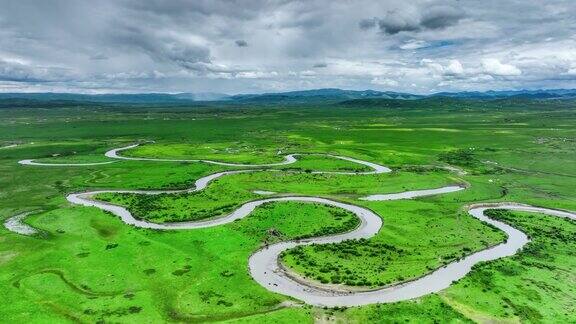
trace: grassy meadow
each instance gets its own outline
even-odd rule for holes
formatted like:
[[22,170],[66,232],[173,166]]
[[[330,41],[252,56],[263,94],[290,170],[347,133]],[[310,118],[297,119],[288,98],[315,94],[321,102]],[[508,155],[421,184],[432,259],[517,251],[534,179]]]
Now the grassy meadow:
[[[495,211],[493,216],[528,233],[533,241],[517,256],[478,265],[470,274],[442,292],[400,303],[333,309],[314,308],[282,295],[272,293],[253,281],[248,272],[248,257],[265,244],[299,238],[343,232],[359,225],[353,214],[317,204],[288,202],[264,204],[244,219],[222,226],[198,230],[164,231],[133,228],[97,208],[73,206],[64,199],[67,193],[92,189],[189,189],[200,176],[238,168],[193,162],[120,161],[106,165],[63,167],[22,166],[17,163],[21,158],[56,163],[105,162],[104,151],[139,141],[156,141],[122,153],[129,156],[181,159],[202,159],[251,164],[282,162],[284,154],[305,153],[297,163],[222,177],[201,192],[166,195],[102,194],[97,198],[126,206],[136,217],[157,223],[211,218],[226,214],[245,202],[264,197],[254,191],[270,191],[280,195],[315,195],[368,207],[383,218],[384,227],[373,239],[336,244],[301,247],[285,252],[280,262],[299,275],[321,282],[375,288],[413,279],[466,255],[503,241],[504,234],[466,214],[464,205],[480,202],[511,201],[576,211],[576,112],[573,101],[465,101],[436,99],[364,105],[360,102],[345,105],[164,107],[68,105],[64,107],[0,109],[0,220],[25,211],[34,211],[25,221],[42,232],[29,238],[0,228],[0,295],[4,302],[0,315],[4,323],[83,322],[190,322],[219,321],[264,323],[359,322],[450,322],[576,322],[574,222],[536,214]],[[466,183],[468,190],[411,200],[371,202],[357,199],[367,195],[433,188]],[[367,172],[367,167],[315,153],[340,154],[392,167],[392,173],[369,175],[315,174],[311,171]],[[462,175],[444,168],[451,165],[468,172]]]

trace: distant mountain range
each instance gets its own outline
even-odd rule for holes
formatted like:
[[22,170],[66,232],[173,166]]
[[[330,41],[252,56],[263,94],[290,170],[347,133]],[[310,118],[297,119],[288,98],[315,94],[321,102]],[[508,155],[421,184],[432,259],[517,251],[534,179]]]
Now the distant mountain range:
[[514,98],[537,99],[572,99],[576,98],[576,89],[549,89],[547,90],[527,90],[505,91],[468,92],[442,92],[431,95],[433,97],[447,97],[456,98],[479,99],[491,99]]
[[441,97],[452,98],[488,100],[511,98],[538,99],[576,99],[576,90],[571,89],[500,91],[474,92],[442,92],[429,95],[419,95],[386,91],[365,90],[361,91],[352,90],[334,89],[322,89],[273,93],[229,95],[218,93],[179,93],[175,94],[161,93],[129,94],[96,94],[50,93],[0,93],[0,100],[24,103],[29,101],[36,102],[84,102],[107,103],[144,104],[184,104],[194,102],[201,102],[218,101],[234,103],[293,103],[360,100],[361,99],[381,99],[412,100]]
[[317,100],[339,100],[362,99],[373,99],[377,98],[382,99],[392,99],[409,100],[422,98],[423,96],[411,94],[385,91],[365,90],[361,91],[336,89],[328,88],[330,89],[322,89],[298,91],[275,93],[253,94],[242,94],[229,97],[229,100],[240,101],[289,101],[300,100],[304,101]]

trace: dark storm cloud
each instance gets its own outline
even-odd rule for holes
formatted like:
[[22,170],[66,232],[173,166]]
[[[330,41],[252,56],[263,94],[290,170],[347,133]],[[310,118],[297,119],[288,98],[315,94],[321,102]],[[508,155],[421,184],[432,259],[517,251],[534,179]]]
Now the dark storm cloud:
[[377,22],[379,28],[383,33],[391,35],[397,34],[401,32],[412,32],[431,29],[440,29],[455,25],[464,17],[464,13],[461,9],[450,6],[443,5],[441,6],[424,7],[420,12],[404,12],[399,10],[389,11],[383,18],[375,18],[371,20],[361,20],[360,25],[361,29],[370,29],[369,21]]
[[16,62],[8,62],[0,60],[0,81],[27,82],[32,82],[36,83],[43,82],[51,82],[72,80],[75,77],[72,72],[64,68],[48,67],[36,67],[32,68],[28,65]]
[[0,91],[24,90],[29,91],[186,91],[253,92],[323,87],[376,88],[415,92],[540,86],[557,87],[576,86],[576,3],[568,0],[485,1],[467,0],[359,0],[341,1],[319,0],[103,0],[90,2],[67,0],[3,0],[0,12]]
[[161,62],[168,62],[189,70],[204,70],[203,65],[211,63],[209,48],[167,35],[154,35],[151,31],[143,30],[136,28],[127,27],[117,37],[119,42],[124,46],[135,49],[147,54],[156,61]]
[[33,71],[29,69],[24,65],[10,62],[0,61],[0,81],[6,81],[29,82],[35,82],[41,80]]
[[405,31],[410,32],[420,30],[420,23],[416,21],[410,17],[402,17],[393,12],[388,14],[383,18],[378,20],[378,26],[381,31],[387,34],[393,35]]
[[105,60],[109,59],[106,55],[99,53],[100,54],[95,54],[91,56],[90,57],[91,60]]
[[460,20],[464,18],[464,13],[461,9],[450,6],[433,6],[425,11],[421,19],[420,24],[423,28],[433,29],[437,29],[444,28],[455,25]]
[[235,43],[238,47],[247,47],[248,45],[247,41],[243,40],[236,40]]
[[369,19],[362,19],[359,23],[359,28],[363,30],[367,30],[371,29],[375,27],[377,23],[377,18],[373,18]]

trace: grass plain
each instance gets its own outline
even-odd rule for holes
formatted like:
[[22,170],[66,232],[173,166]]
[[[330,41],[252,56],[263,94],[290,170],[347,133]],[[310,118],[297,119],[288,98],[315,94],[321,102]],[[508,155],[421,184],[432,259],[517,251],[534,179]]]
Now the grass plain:
[[[7,322],[146,322],[169,321],[309,322],[327,320],[354,322],[467,322],[474,321],[575,322],[574,222],[537,215],[500,212],[493,215],[530,234],[533,241],[517,256],[477,266],[473,272],[443,292],[406,302],[339,309],[322,309],[302,305],[284,296],[271,293],[253,281],[247,270],[247,258],[265,243],[348,230],[356,225],[354,217],[335,209],[313,204],[287,203],[266,204],[244,219],[220,227],[191,231],[159,231],[131,228],[113,216],[94,208],[70,206],[65,199],[66,193],[97,188],[140,189],[187,189],[201,176],[233,168],[200,163],[125,161],[104,165],[76,167],[38,167],[17,165],[17,160],[34,158],[49,162],[102,162],[105,150],[139,141],[156,141],[125,153],[132,156],[184,159],[208,159],[240,163],[274,163],[289,153],[333,153],[387,165],[395,171],[389,174],[349,176],[309,173],[313,170],[366,171],[362,166],[317,155],[304,155],[298,163],[273,169],[289,169],[282,172],[263,171],[225,176],[198,193],[143,198],[137,195],[109,195],[100,198],[126,205],[139,217],[158,222],[198,219],[218,216],[247,201],[261,197],[252,191],[263,190],[286,194],[317,195],[365,206],[383,216],[384,228],[370,241],[299,248],[286,253],[282,261],[292,270],[320,281],[376,287],[417,277],[459,257],[503,240],[505,236],[462,212],[463,205],[486,201],[513,201],[576,210],[576,112],[572,101],[460,101],[435,99],[374,106],[352,105],[269,107],[134,107],[66,106],[60,108],[0,109],[0,147],[19,144],[0,151],[0,219],[25,211],[35,211],[26,221],[43,231],[41,235],[29,238],[0,229],[0,289],[5,305],[0,311],[0,318]],[[456,183],[470,184],[466,191],[406,201],[369,202],[356,199],[369,194],[433,188]],[[433,166],[455,165],[469,172],[463,176]]]

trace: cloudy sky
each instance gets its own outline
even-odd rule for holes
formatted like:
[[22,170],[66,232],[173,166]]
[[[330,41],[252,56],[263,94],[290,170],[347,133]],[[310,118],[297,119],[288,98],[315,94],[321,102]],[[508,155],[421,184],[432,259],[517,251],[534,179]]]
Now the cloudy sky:
[[576,88],[576,0],[338,0],[101,0],[95,1],[53,0],[0,0],[0,92],[23,91],[98,92],[200,92],[251,93],[332,87],[351,89],[369,89],[424,93],[443,91],[538,88]]

